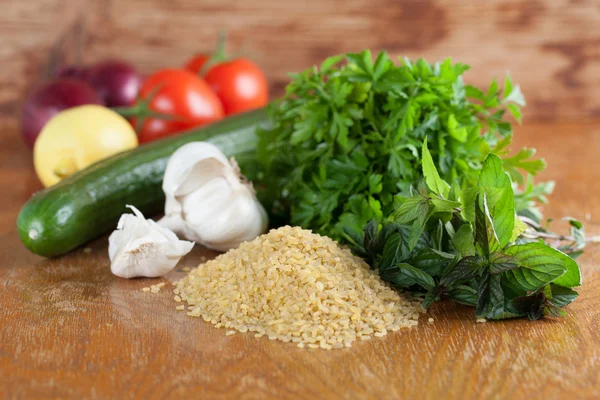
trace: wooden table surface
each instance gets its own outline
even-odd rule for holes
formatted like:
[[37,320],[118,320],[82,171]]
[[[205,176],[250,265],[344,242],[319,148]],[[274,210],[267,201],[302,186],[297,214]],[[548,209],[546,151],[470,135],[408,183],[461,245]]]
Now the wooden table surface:
[[[175,271],[160,279],[123,280],[110,274],[106,236],[93,243],[62,258],[46,260],[29,253],[19,242],[14,225],[19,208],[39,185],[31,169],[31,155],[18,140],[14,119],[0,120],[2,134],[0,182],[0,332],[0,393],[6,398],[147,398],[152,399],[179,398],[186,394],[203,399],[305,399],[496,398],[597,399],[600,393],[600,252],[598,247],[589,249],[581,259],[584,281],[579,300],[567,307],[568,317],[532,322],[525,320],[476,323],[472,309],[447,303],[438,304],[422,317],[418,327],[356,344],[351,348],[331,351],[300,349],[292,345],[243,334],[225,337],[225,331],[177,311],[169,283],[183,274]],[[551,165],[541,178],[556,179],[557,189],[545,211],[548,217],[568,215],[587,221],[588,233],[600,234],[600,160],[600,125],[592,123],[570,124],[537,123],[518,128],[519,144],[535,145]],[[215,255],[197,248],[178,265],[193,267],[205,256]],[[159,282],[168,282],[159,294],[143,293],[140,289]]]

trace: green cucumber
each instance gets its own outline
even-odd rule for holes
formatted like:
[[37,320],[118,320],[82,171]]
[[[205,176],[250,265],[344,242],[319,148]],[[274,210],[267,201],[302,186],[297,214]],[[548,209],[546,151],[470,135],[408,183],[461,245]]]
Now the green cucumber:
[[64,254],[114,229],[121,215],[127,211],[125,205],[132,204],[149,217],[160,212],[164,209],[164,194],[161,187],[166,164],[171,154],[182,145],[195,141],[206,141],[217,145],[225,155],[236,157],[243,171],[246,166],[250,169],[256,151],[257,139],[255,129],[269,122],[264,108],[254,111],[230,117],[216,123],[124,152],[96,163],[50,187],[33,195],[20,211],[17,222],[20,239],[29,250],[41,256],[52,257]]

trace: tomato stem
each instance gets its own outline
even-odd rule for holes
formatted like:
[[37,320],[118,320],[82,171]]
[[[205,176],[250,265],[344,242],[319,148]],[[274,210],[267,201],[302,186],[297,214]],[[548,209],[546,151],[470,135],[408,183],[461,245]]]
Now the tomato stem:
[[215,65],[225,61],[228,61],[230,58],[225,51],[227,42],[227,34],[224,30],[219,32],[219,34],[216,49],[212,54],[209,59],[202,67],[199,72],[199,76],[204,77],[209,70]]
[[136,117],[136,121],[135,132],[139,133],[144,123],[147,118],[153,118],[167,120],[176,120],[182,118],[175,115],[157,112],[150,110],[149,105],[152,100],[157,94],[162,87],[162,83],[155,86],[145,98],[139,96],[135,104],[129,107],[113,107],[111,109],[126,118]]

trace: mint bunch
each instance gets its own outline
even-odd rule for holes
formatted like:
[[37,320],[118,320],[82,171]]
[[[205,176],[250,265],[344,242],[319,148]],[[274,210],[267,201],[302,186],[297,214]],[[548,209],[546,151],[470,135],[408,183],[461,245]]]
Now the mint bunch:
[[[383,223],[371,221],[360,235],[355,234],[355,227],[346,227],[347,236],[357,254],[365,258],[374,269],[378,270],[382,278],[399,288],[425,292],[425,307],[445,296],[457,302],[476,307],[476,317],[494,320],[526,316],[533,320],[548,316],[564,315],[563,307],[576,299],[578,293],[572,288],[581,285],[581,274],[577,263],[568,255],[538,240],[534,229],[523,222],[516,212],[516,200],[509,172],[511,165],[494,154],[487,154],[474,187],[462,188],[456,183],[450,184],[441,177],[436,167],[425,139],[422,148],[422,171],[425,179],[410,196],[398,198],[398,206]],[[565,250],[580,251],[582,242],[582,224],[572,220],[574,244],[563,246]]]

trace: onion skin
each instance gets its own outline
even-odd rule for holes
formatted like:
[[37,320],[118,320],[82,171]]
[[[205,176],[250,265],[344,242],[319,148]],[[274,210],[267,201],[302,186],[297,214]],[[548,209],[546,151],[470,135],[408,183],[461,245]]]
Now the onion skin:
[[40,86],[32,92],[24,101],[21,121],[22,133],[25,142],[32,148],[40,132],[44,126],[51,118],[62,110],[85,104],[92,104],[103,105],[102,100],[91,86],[80,80],[69,78],[62,78]]
[[134,104],[137,98],[142,82],[141,77],[132,65],[123,61],[115,60],[109,60],[92,65],[84,69],[79,75],[83,79],[93,87],[104,102],[107,107],[121,107],[130,106]]

